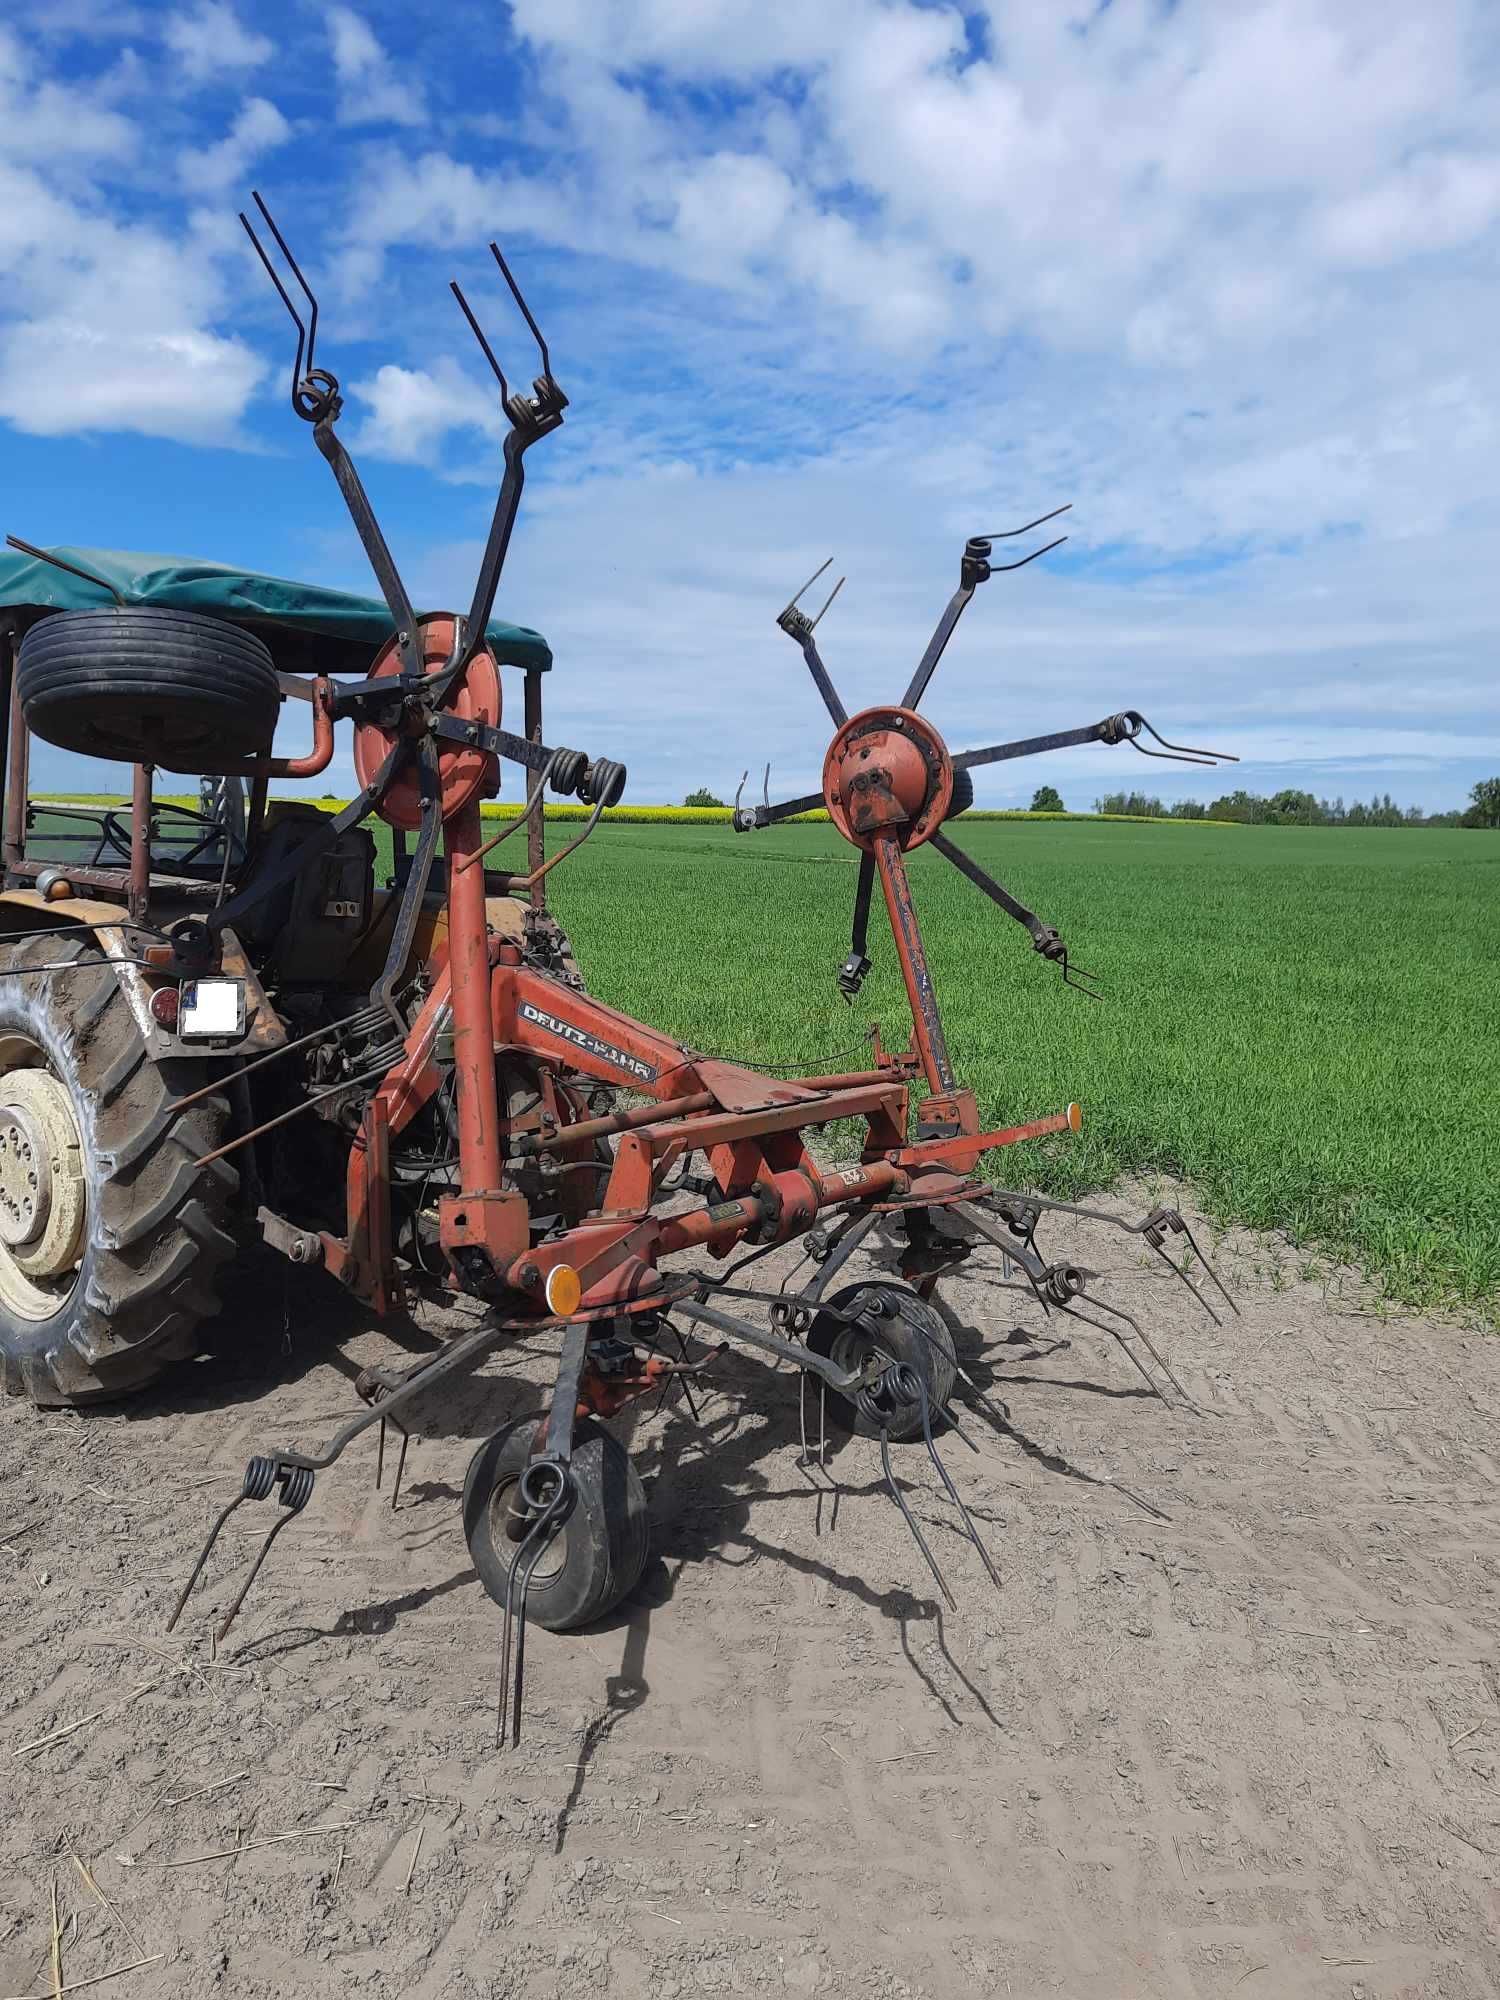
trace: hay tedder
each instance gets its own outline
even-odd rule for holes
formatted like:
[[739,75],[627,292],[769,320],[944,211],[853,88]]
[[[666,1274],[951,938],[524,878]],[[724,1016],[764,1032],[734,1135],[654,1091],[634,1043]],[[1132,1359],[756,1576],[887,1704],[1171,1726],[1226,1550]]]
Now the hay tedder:
[[[46,1404],[119,1397],[192,1352],[219,1275],[250,1224],[295,1266],[318,1266],[380,1316],[425,1293],[481,1300],[484,1317],[407,1368],[368,1368],[356,1383],[362,1404],[320,1453],[275,1448],[253,1458],[178,1600],[175,1623],[231,1510],[276,1496],[282,1507],[219,1630],[226,1631],[273,1538],[310,1500],[316,1478],[369,1426],[403,1425],[408,1406],[513,1340],[556,1340],[556,1385],[545,1408],[485,1441],[467,1474],[463,1523],[479,1577],[504,1610],[502,1683],[516,1729],[526,1615],[561,1630],[601,1617],[635,1586],[647,1557],[644,1489],[607,1421],[638,1398],[690,1386],[729,1344],[795,1369],[819,1416],[804,1458],[822,1465],[828,1408],[878,1440],[887,1483],[943,1593],[949,1592],[893,1472],[891,1442],[922,1443],[987,1568],[995,1572],[937,1451],[956,1393],[1003,1417],[961,1366],[933,1286],[981,1244],[997,1247],[1045,1306],[1108,1332],[1157,1390],[1177,1382],[1137,1321],[1085,1291],[1089,1274],[1037,1248],[1044,1214],[1089,1212],[992,1186],[980,1171],[997,1147],[1079,1127],[1077,1106],[993,1130],[952,1070],[904,857],[929,843],[1020,924],[1069,985],[1091,991],[1059,935],[953,843],[975,766],[1090,741],[1204,762],[1128,709],[1086,727],[953,756],[918,705],[966,603],[995,569],[992,535],[967,543],[958,587],[898,704],[847,715],[796,599],[778,621],[800,646],[835,728],[817,794],[735,810],[742,833],[821,805],[860,856],[850,953],[836,976],[851,998],[868,970],[868,917],[878,881],[913,1018],[911,1042],[843,1075],[773,1076],[690,1048],[590,997],[546,898],[546,881],[625,791],[624,765],[545,740],[542,639],[491,617],[532,447],[561,425],[567,405],[545,343],[498,248],[490,248],[542,357],[530,394],[511,388],[459,286],[452,289],[496,379],[506,424],[503,480],[468,612],[416,613],[337,427],[340,385],[317,361],[317,301],[258,195],[260,232],[244,226],[297,330],[290,399],[335,476],[381,589],[381,603],[203,564],[20,544],[0,564],[0,667],[5,679],[3,969],[0,973],[0,1356],[6,1387]],[[27,799],[30,737],[136,767],[132,808]],[[358,795],[339,811],[268,798],[272,781],[324,771],[341,721],[351,722]],[[851,1256],[883,1218],[899,1246],[897,1275],[840,1285]],[[541,807],[547,790],[593,808],[575,837],[547,856]],[[796,1240],[805,1274],[772,1293],[742,1278],[747,1264]],[[491,832],[481,819],[506,759],[527,773],[524,808]],[[1160,1207],[1129,1227],[1209,1306],[1165,1245],[1187,1225]],[[811,1138],[838,1120],[863,1121],[859,1158],[835,1166]],[[296,758],[272,755],[283,702],[305,708],[312,747]],[[155,799],[153,770],[201,780],[197,806]],[[393,829],[393,875],[377,887],[371,815]],[[522,675],[522,728],[503,726],[505,669]],[[495,849],[520,833],[526,865],[503,872]]]

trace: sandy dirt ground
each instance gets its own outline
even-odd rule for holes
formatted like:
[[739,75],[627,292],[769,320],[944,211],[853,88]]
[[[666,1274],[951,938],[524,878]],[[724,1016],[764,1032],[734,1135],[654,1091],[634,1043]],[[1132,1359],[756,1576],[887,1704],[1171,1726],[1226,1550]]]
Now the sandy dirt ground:
[[1008,1435],[971,1414],[943,1454],[1002,1571],[996,1593],[917,1444],[897,1447],[914,1506],[959,1601],[945,1610],[861,1439],[835,1439],[836,1502],[799,1470],[794,1383],[736,1359],[694,1422],[681,1402],[621,1420],[650,1493],[654,1551],[643,1583],[619,1613],[580,1637],[531,1632],[524,1742],[495,1749],[499,1616],[470,1569],[456,1504],[475,1441],[538,1401],[542,1357],[513,1354],[421,1410],[399,1510],[373,1488],[374,1432],[320,1478],[312,1506],[285,1531],[223,1649],[209,1635],[272,1510],[240,1510],[177,1636],[162,1628],[200,1539],[256,1448],[321,1442],[351,1406],[354,1369],[402,1350],[281,1266],[245,1275],[203,1361],[130,1410],[84,1416],[0,1408],[0,1772],[0,1995],[51,1994],[54,1892],[63,1988],[119,2000],[159,1996],[467,1996],[809,1994],[877,1996],[1326,1996],[1476,2000],[1500,1990],[1500,1548],[1496,1498],[1500,1341],[1463,1328],[1373,1316],[1276,1246],[1237,1236],[1220,1247],[1243,1316],[1218,1330],[1122,1237],[1077,1224],[1049,1234],[1155,1331],[1202,1412],[1164,1407],[1106,1339],[997,1286],[989,1259],[944,1282],[964,1361],[1011,1413]]

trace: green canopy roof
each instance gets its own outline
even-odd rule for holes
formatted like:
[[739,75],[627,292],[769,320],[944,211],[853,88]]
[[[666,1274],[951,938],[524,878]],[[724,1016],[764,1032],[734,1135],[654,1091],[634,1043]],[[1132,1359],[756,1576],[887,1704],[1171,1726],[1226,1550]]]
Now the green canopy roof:
[[[45,612],[90,609],[112,601],[111,590],[127,603],[197,612],[245,626],[264,639],[279,667],[294,672],[364,672],[393,629],[388,608],[379,600],[178,556],[60,546],[48,552],[101,580],[96,584],[22,552],[0,547],[0,610],[14,609],[23,628]],[[552,656],[544,638],[533,630],[493,619],[486,630],[489,648],[499,664],[549,670]]]

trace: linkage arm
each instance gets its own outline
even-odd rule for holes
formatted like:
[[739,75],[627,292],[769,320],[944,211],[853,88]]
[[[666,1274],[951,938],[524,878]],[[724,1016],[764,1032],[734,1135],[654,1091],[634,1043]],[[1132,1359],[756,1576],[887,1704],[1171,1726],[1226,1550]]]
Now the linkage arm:
[[1048,960],[1061,966],[1065,983],[1095,998],[1100,997],[1081,982],[1093,976],[1070,966],[1067,949],[1058,932],[1017,899],[944,834],[940,832],[930,836],[930,844],[946,857],[960,872],[1010,916],[1024,927],[1032,937],[1034,949]]
[[336,393],[326,414],[314,425],[314,441],[332,470],[393,620],[404,673],[421,675],[423,663],[416,618],[407,592],[354,463],[333,426],[341,405]]

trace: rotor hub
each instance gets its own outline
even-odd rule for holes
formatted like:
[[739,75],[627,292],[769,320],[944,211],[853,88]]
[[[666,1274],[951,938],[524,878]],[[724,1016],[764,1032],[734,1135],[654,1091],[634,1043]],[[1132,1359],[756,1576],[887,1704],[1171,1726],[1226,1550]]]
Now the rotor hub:
[[824,798],[833,823],[846,840],[869,850],[880,837],[894,837],[903,850],[919,846],[939,830],[953,800],[953,765],[943,739],[928,719],[911,709],[878,706],[858,713],[841,726],[829,747],[823,770]]
[[[441,817],[446,821],[477,798],[495,796],[499,787],[499,765],[492,752],[444,741],[438,745]],[[475,653],[446,706],[460,720],[494,728],[500,725],[502,704],[499,671],[488,650]],[[421,730],[420,716],[402,711],[399,717],[359,722],[355,732],[354,763],[360,787],[368,787],[401,737]],[[414,761],[409,759],[406,768],[396,775],[376,809],[391,826],[410,833],[421,824],[420,778]],[[452,614],[428,614],[417,620],[424,670],[429,673],[442,669],[451,654],[456,622]],[[399,678],[403,665],[399,640],[394,634],[377,654],[370,679]],[[399,691],[393,688],[393,704],[399,701]]]

